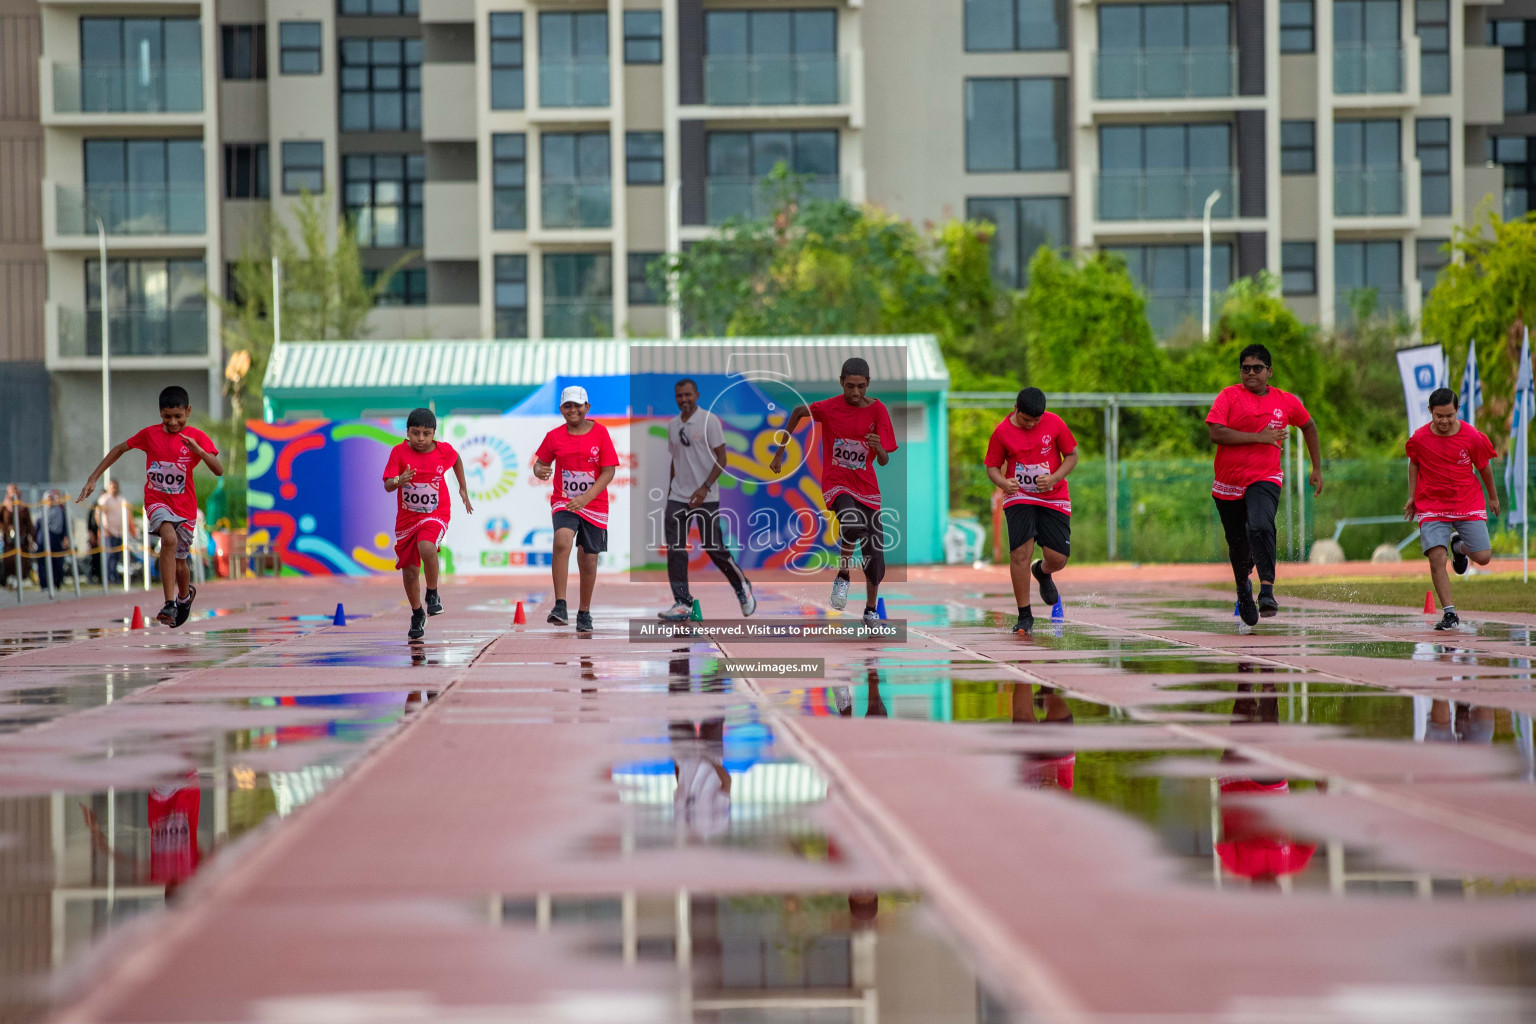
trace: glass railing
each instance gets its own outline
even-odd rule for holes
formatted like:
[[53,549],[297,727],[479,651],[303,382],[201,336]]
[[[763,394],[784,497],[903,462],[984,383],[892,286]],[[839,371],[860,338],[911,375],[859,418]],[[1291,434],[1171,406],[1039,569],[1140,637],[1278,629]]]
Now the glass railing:
[[1181,171],[1125,171],[1101,172],[1098,176],[1097,210],[1100,221],[1173,220],[1198,220],[1202,218],[1206,199],[1215,190],[1222,194],[1211,210],[1213,218],[1232,218],[1237,187],[1237,172],[1231,168]]
[[57,191],[57,230],[60,235],[96,234],[97,218],[101,218],[109,235],[194,235],[204,233],[206,221],[205,191],[201,186],[152,188],[112,185],[77,187],[58,186]]
[[1367,168],[1363,167],[1344,167],[1335,169],[1334,184],[1334,216],[1379,216],[1402,215],[1405,210],[1404,174],[1400,167]]
[[611,299],[562,299],[546,298],[543,305],[544,321],[543,332],[545,337],[565,338],[612,337],[612,322],[613,312]]
[[[1146,313],[1149,324],[1157,337],[1165,338],[1191,325],[1198,329],[1200,317],[1201,292],[1197,290],[1149,289],[1145,291],[1146,297]],[[1226,286],[1225,282],[1213,281],[1212,296],[1213,324],[1219,314],[1221,295]]]
[[[780,187],[767,183],[762,178],[713,176],[706,180],[706,211],[708,224],[719,225],[734,217],[762,217],[771,213],[780,193]],[[803,184],[803,196],[807,199],[837,200],[840,195],[840,180],[834,176],[809,177]]]
[[203,81],[201,63],[144,63],[126,64],[92,63],[88,65],[55,64],[53,68],[54,112],[61,113],[196,113],[203,111]]
[[[201,307],[171,310],[129,306],[109,310],[109,340],[113,356],[203,356],[208,352],[208,321],[206,309]],[[101,352],[101,312],[97,309],[85,310],[60,308],[59,313],[59,356],[66,358],[99,357]]]
[[1101,50],[1096,57],[1095,96],[1102,100],[1225,97],[1234,95],[1237,76],[1237,53],[1232,47],[1212,48]]
[[1404,311],[1404,293],[1401,288],[1361,288],[1341,285],[1336,289],[1335,314],[1336,325],[1342,328],[1356,325],[1357,318],[1355,312],[1356,303],[1367,296],[1363,293],[1373,293],[1374,302],[1365,304],[1371,308],[1373,317],[1391,317]]
[[609,105],[609,62],[607,57],[558,59],[539,58],[539,105],[548,108],[577,107],[601,107]]
[[704,101],[712,106],[831,105],[847,101],[841,90],[842,79],[836,54],[822,54],[770,56],[711,56],[704,59]]
[[1402,43],[1385,44],[1336,44],[1334,50],[1334,90],[1336,94],[1385,94],[1404,92],[1404,61]]
[[600,184],[545,183],[541,189],[542,203],[541,219],[543,228],[608,228],[612,222],[611,186],[605,182]]

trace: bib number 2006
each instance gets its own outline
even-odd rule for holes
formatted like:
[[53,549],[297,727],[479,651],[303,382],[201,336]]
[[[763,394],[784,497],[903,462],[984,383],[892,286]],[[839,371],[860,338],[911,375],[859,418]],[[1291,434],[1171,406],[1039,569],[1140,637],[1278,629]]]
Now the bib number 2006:
[[1041,481],[1051,473],[1047,464],[1024,464],[1020,463],[1015,466],[1015,477],[1022,490],[1028,492],[1039,492]]
[[865,445],[860,441],[843,438],[836,438],[833,444],[832,451],[833,461],[841,467],[857,471],[865,469],[868,463],[868,451]]

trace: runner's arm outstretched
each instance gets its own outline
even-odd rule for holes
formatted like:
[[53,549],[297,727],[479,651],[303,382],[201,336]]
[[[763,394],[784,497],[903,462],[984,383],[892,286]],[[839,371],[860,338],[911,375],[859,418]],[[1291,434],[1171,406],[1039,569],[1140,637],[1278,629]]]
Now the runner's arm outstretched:
[[133,449],[127,441],[114,445],[92,472],[79,494],[75,500],[77,504],[83,502],[94,490],[98,481],[103,473],[118,461],[124,454]]

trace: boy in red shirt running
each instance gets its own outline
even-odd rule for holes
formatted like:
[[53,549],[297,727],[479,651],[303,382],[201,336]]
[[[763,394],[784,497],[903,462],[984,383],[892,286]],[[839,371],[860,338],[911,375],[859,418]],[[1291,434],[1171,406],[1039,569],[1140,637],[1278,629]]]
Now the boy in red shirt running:
[[[1224,530],[1236,584],[1239,614],[1245,625],[1254,626],[1260,616],[1273,617],[1280,609],[1272,591],[1276,575],[1276,518],[1282,481],[1281,448],[1289,426],[1298,425],[1307,444],[1311,465],[1309,481],[1317,494],[1322,490],[1318,428],[1298,397],[1270,386],[1272,358],[1266,347],[1255,344],[1242,349],[1239,359],[1241,383],[1221,390],[1206,418],[1210,440],[1217,445],[1212,492]],[[1249,576],[1257,566],[1261,593],[1255,604]]]
[[595,585],[599,552],[606,551],[609,503],[608,486],[614,478],[619,461],[610,434],[604,425],[586,418],[591,406],[585,388],[571,385],[562,391],[560,409],[566,423],[549,431],[535,454],[533,471],[540,480],[550,480],[559,471],[551,496],[552,522],[555,532],[553,547],[552,574],[555,603],[546,621],[556,625],[568,625],[567,594],[569,559],[573,546],[579,547],[578,562],[580,599],[576,624],[577,631],[589,633],[594,629],[590,608]]
[[190,581],[190,547],[198,511],[192,472],[200,462],[217,476],[224,475],[217,448],[207,434],[186,424],[191,411],[188,392],[180,386],[168,386],[159,395],[161,423],[142,430],[112,448],[93,471],[75,501],[84,502],[94,490],[100,476],[130,450],[142,450],[146,456],[145,508],[151,532],[160,537],[159,573],[166,602],[156,617],[159,622],[175,629],[187,621],[196,592]]
[[[445,474],[452,468],[466,513],[473,514],[461,457],[451,445],[435,440],[436,416],[429,408],[413,409],[407,419],[407,439],[391,450],[382,476],[385,491],[398,493],[396,524],[396,568],[401,569],[403,585],[412,610],[408,639],[417,640],[424,638],[426,617],[443,611],[438,592],[439,565],[438,551],[452,515]],[[425,609],[420,586],[423,570],[426,578]]]
[[1444,612],[1435,630],[1447,631],[1459,624],[1446,567],[1448,555],[1457,575],[1466,573],[1469,560],[1483,566],[1491,562],[1491,544],[1487,523],[1488,514],[1500,515],[1500,506],[1489,462],[1496,452],[1487,436],[1458,418],[1458,396],[1448,388],[1438,388],[1429,396],[1431,422],[1419,428],[1407,441],[1410,496],[1404,507],[1405,516],[1420,523],[1421,548],[1430,563],[1432,583]]
[[[1042,602],[1052,608],[1060,597],[1051,575],[1066,565],[1070,552],[1070,499],[1066,478],[1079,462],[1075,438],[1061,417],[1046,410],[1046,397],[1040,389],[1028,386],[1018,393],[1015,410],[998,424],[990,438],[984,462],[990,480],[1005,492],[1003,507],[1007,522],[1010,548],[1010,574],[1019,616],[1013,632],[1032,633],[1033,615],[1030,605],[1030,576],[1038,582]],[[1030,561],[1038,539],[1042,558]]]
[[838,521],[840,542],[839,570],[828,602],[837,610],[846,607],[853,550],[863,542],[863,570],[866,582],[866,607],[862,617],[866,624],[878,623],[878,587],[885,573],[883,524],[881,520],[881,494],[874,466],[887,466],[890,453],[898,450],[891,419],[885,404],[866,395],[871,374],[866,360],[855,356],[844,361],[839,378],[844,394],[793,408],[785,425],[784,443],[780,445],[769,466],[776,476],[782,469],[789,439],[806,417],[822,425],[823,498]]

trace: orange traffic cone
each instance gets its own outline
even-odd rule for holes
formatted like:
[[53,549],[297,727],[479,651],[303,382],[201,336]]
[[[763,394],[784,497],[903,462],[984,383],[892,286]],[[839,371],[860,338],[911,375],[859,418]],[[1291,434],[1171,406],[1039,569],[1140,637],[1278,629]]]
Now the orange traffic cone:
[[513,622],[516,625],[526,624],[527,619],[522,601],[517,601]]
[[1436,609],[1433,592],[1427,590],[1425,599],[1423,612],[1427,615],[1433,615]]
[[130,627],[131,630],[140,630],[146,628],[143,613],[140,606],[134,606]]

